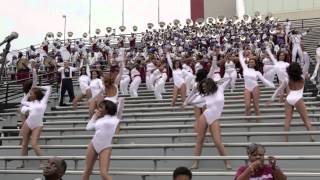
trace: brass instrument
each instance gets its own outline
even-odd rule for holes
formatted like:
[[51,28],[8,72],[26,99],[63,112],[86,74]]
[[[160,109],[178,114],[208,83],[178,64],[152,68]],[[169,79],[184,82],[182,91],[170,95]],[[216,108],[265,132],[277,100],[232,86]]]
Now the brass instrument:
[[135,33],[138,29],[138,27],[137,26],[133,26],[133,30]]
[[186,21],[187,26],[193,26],[193,20],[188,18]]
[[54,38],[54,34],[52,32],[48,32],[46,35],[47,38]]
[[161,46],[163,45],[164,41],[161,39],[158,40],[158,45]]
[[262,16],[260,12],[258,11],[257,11],[253,14],[255,14],[255,18],[257,21],[261,21],[262,20]]
[[242,41],[242,42],[246,40],[246,36],[244,35],[240,35],[240,39],[239,37],[240,41]]
[[198,31],[197,33],[197,37],[201,38],[202,36],[203,38],[204,33],[202,31]]
[[119,29],[122,33],[123,32],[126,30],[126,27],[124,26],[120,26]]
[[95,32],[98,36],[101,32],[101,31],[98,27]]
[[171,40],[173,41],[170,41],[171,46],[175,46],[176,45],[176,41],[175,40]]
[[210,25],[212,25],[216,24],[216,19],[213,17],[209,17],[206,19],[206,23]]
[[111,27],[107,27],[106,30],[108,34],[111,34],[112,28]]
[[148,23],[147,25],[148,29],[152,29],[154,25],[152,24],[154,23]]
[[173,22],[173,23],[176,27],[180,25],[180,21],[177,19],[176,18]]
[[250,16],[248,15],[244,15],[243,17],[243,21],[247,24],[251,23],[251,19],[252,20]]
[[73,32],[69,31],[71,32],[68,32],[68,37],[70,37],[70,39],[73,35]]
[[62,37],[62,33],[61,32],[57,32],[57,36],[58,38]]
[[271,28],[269,31],[270,34],[275,35],[277,33],[277,29],[275,28]]
[[162,21],[158,23],[160,24],[159,25],[162,30],[165,26],[166,24],[166,23]]
[[83,38],[87,38],[88,34],[86,32],[84,33],[83,34]]
[[204,26],[204,19],[202,18],[198,18],[195,23],[197,27],[201,27],[200,28]]

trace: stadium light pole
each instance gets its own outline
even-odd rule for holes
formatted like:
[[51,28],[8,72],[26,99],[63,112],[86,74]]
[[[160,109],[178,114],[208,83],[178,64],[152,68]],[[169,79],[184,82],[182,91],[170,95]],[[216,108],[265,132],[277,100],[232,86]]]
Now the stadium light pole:
[[89,1],[89,30],[88,28],[89,40],[91,37],[91,5],[92,1],[90,0]]
[[122,0],[122,26],[124,26],[124,0]]
[[67,20],[66,15],[61,16],[64,18],[64,45],[65,43],[66,29],[66,18]]
[[160,0],[158,0],[158,25],[160,21]]

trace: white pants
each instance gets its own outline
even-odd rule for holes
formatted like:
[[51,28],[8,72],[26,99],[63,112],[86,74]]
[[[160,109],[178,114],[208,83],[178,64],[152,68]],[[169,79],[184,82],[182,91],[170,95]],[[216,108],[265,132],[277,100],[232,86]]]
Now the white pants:
[[139,76],[135,76],[137,77],[134,77],[130,85],[130,89],[129,87],[130,92],[130,96],[133,97],[138,97],[138,91],[137,93],[140,84],[141,82],[141,77]]
[[154,90],[154,94],[156,99],[161,99],[159,100],[163,99],[162,97],[162,93],[164,93],[164,89],[166,80],[161,78],[162,79],[160,79],[157,81],[156,81]]
[[120,82],[120,90],[121,94],[126,95],[128,94],[128,89],[130,81],[130,77],[128,76],[123,76],[123,77]]
[[195,76],[190,74],[191,75],[189,75],[185,78],[186,86],[186,94],[189,95],[191,90],[192,90],[194,82],[195,82]]
[[148,90],[153,90],[154,88],[152,80],[153,75],[152,77],[152,73],[147,71],[146,74],[146,86]]
[[297,62],[296,59],[297,53],[299,56],[300,62],[304,62],[302,49],[301,48],[300,44],[293,44],[292,55],[292,62]]
[[229,69],[229,71],[225,71],[224,78],[231,77],[231,81],[230,83],[231,87],[231,91],[233,91],[235,89],[235,85],[237,77],[237,71],[235,70],[230,71]]

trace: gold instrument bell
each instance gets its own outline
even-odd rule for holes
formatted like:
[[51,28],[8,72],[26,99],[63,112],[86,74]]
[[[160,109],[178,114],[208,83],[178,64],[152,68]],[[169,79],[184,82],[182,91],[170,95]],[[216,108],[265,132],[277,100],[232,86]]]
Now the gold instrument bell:
[[108,34],[110,34],[112,30],[112,28],[111,27],[107,27],[106,30]]
[[147,25],[148,29],[152,29],[154,25],[152,24],[154,23],[148,23]]
[[126,27],[124,26],[120,26],[119,29],[122,33],[123,32],[126,30]]
[[186,22],[187,26],[193,26],[193,20],[189,18],[185,20],[187,21]]
[[133,31],[136,32],[138,29],[138,27],[134,25],[133,27]]
[[95,32],[98,36],[99,35],[101,31],[98,27]]
[[62,37],[62,33],[61,32],[57,32],[57,36],[58,38]]
[[73,32],[69,31],[71,32],[68,32],[68,37],[72,37],[73,36]]

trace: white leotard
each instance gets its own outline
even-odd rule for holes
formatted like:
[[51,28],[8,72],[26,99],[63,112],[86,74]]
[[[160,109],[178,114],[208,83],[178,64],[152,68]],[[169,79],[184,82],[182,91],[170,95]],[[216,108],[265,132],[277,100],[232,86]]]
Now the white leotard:
[[88,123],[86,127],[86,130],[95,130],[95,133],[91,142],[92,142],[93,146],[95,150],[98,154],[103,150],[107,148],[110,148],[112,143],[112,139],[115,133],[119,120],[116,116],[112,116],[106,115],[105,116],[96,120],[95,120],[92,118]]
[[[292,106],[294,106],[299,100],[303,98],[303,94],[304,88],[297,90],[290,90],[289,88],[289,92],[286,98],[287,102]],[[278,92],[282,92],[284,91],[287,86],[288,88],[288,79],[287,79],[283,81],[282,81],[281,85],[278,88],[274,93],[271,98],[272,101],[274,101],[275,97],[280,93]]]
[[88,75],[81,75],[79,78],[79,86],[82,93],[82,94],[86,94],[86,92],[89,88],[90,90],[90,85],[89,87],[91,79],[90,78]]
[[97,78],[96,79],[92,79],[90,82],[90,89],[92,94],[92,98],[93,98],[99,94],[99,93],[103,92],[104,87],[101,79]]
[[204,96],[206,107],[207,108],[203,113],[206,118],[206,120],[209,125],[213,123],[214,121],[219,119],[220,118],[223,111],[224,103],[224,90],[228,83],[230,82],[231,78],[227,78],[222,84],[218,86],[218,90],[213,94],[205,96]]
[[180,69],[173,69],[173,65],[170,55],[167,55],[167,57],[168,63],[171,69],[172,69],[172,73],[174,85],[178,88],[182,88],[181,87],[185,82],[184,78],[184,74],[182,70]]
[[251,92],[255,89],[254,88],[258,86],[258,82],[257,79],[259,79],[267,86],[273,88],[275,88],[274,84],[271,82],[265,79],[260,72],[255,70],[251,68],[248,68],[244,61],[243,54],[241,53],[239,53],[239,58],[241,65],[243,69],[243,74],[245,86],[245,90],[246,89]]
[[229,61],[231,62],[225,62],[225,72],[229,72],[227,73],[232,72],[236,70],[235,65],[233,61]]
[[31,102],[27,101],[29,97],[29,94],[22,99],[21,103],[24,107],[24,109],[25,111],[29,111],[29,114],[26,120],[26,122],[29,128],[32,130],[35,128],[44,126],[43,125],[43,119],[44,115],[47,105],[48,100],[51,93],[51,87],[49,86],[43,86],[39,88],[41,88],[46,90],[44,97],[39,101],[38,100],[32,101]]

